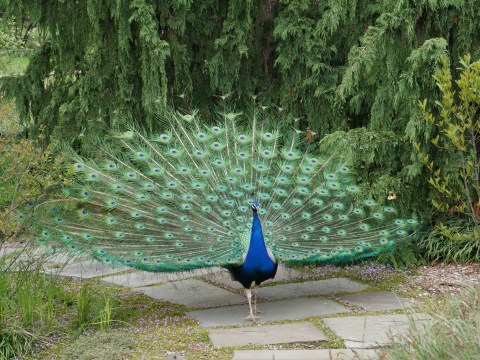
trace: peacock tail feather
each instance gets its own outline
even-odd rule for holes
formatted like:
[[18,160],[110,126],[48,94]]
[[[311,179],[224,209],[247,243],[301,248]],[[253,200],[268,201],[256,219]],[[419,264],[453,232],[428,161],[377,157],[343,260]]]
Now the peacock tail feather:
[[351,171],[335,156],[322,157],[302,149],[302,135],[254,118],[250,127],[239,125],[240,114],[226,113],[218,124],[211,126],[201,125],[195,113],[191,115],[171,114],[167,132],[149,137],[134,129],[114,136],[113,146],[120,147],[121,152],[103,147],[103,160],[93,161],[77,159],[71,167],[75,174],[73,184],[58,194],[33,205],[36,238],[41,243],[61,244],[71,251],[87,253],[106,264],[121,264],[149,271],[173,271],[215,266],[241,265],[250,241],[252,196],[260,202],[261,208],[259,212],[266,244],[279,262],[288,263],[335,262],[362,258],[378,254],[410,236],[417,222],[413,219],[397,218],[395,209],[369,200],[357,203],[351,200],[361,189],[353,182]]

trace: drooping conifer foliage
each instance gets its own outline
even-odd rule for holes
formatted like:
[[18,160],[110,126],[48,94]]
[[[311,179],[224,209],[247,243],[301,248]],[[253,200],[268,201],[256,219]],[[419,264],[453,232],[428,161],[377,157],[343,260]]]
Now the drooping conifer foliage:
[[112,127],[121,127],[133,121],[147,129],[158,129],[154,114],[171,104],[189,104],[207,114],[218,104],[216,96],[231,93],[231,100],[244,107],[252,94],[260,94],[258,101],[265,105],[276,105],[302,120],[298,123],[305,131],[309,126],[313,142],[330,133],[322,145],[348,148],[355,143],[357,150],[349,154],[359,171],[358,181],[371,185],[367,189],[372,193],[395,191],[399,209],[422,208],[427,203],[422,166],[411,144],[419,144],[424,152],[429,152],[431,127],[422,120],[417,100],[427,98],[430,104],[439,96],[433,77],[439,66],[442,55],[450,59],[452,69],[456,69],[461,55],[470,52],[474,61],[478,58],[480,2],[473,0],[417,0],[405,1],[339,0],[317,1],[311,0],[213,1],[176,0],[62,1],[0,0],[4,15],[27,16],[48,36],[31,60],[30,66],[22,78],[2,79],[2,89],[15,97],[23,120],[34,123],[32,133],[41,123],[47,136],[66,139],[77,147],[88,148],[88,139]]

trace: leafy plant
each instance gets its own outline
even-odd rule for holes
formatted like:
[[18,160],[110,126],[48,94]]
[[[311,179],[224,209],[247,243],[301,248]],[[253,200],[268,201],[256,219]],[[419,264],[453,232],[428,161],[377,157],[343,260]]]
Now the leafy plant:
[[82,285],[78,287],[76,283],[69,283],[47,275],[40,273],[41,266],[33,269],[27,265],[17,263],[18,271],[12,272],[0,271],[0,359],[8,358],[21,357],[31,352],[36,348],[41,349],[52,344],[52,340],[58,339],[57,333],[69,334],[74,336],[78,336],[87,329],[97,329],[106,330],[116,320],[114,308],[116,302],[107,291],[100,291],[92,285]]
[[41,135],[37,141],[25,138],[19,133],[20,129],[16,121],[15,110],[8,104],[0,107],[0,115],[7,114],[7,116],[0,116],[0,129],[1,133],[0,142],[0,220],[2,224],[0,231],[0,237],[11,237],[21,232],[22,224],[16,214],[16,210],[20,207],[42,195],[47,189],[66,180],[66,176],[62,167],[63,156],[53,152],[53,145],[43,146],[41,141],[45,140]]
[[433,154],[423,150],[419,143],[414,144],[420,160],[430,172],[429,185],[434,191],[432,205],[449,220],[439,221],[431,233],[419,241],[419,248],[425,252],[425,256],[431,260],[454,261],[478,261],[480,248],[480,123],[479,119],[480,91],[480,61],[471,62],[471,56],[467,55],[462,58],[459,79],[455,81],[447,60],[442,57],[442,67],[434,77],[442,94],[442,100],[436,102],[438,112],[429,111],[427,100],[420,102],[420,106],[424,119],[435,127],[435,131],[430,140],[437,151]]
[[480,241],[477,241],[480,237],[479,227],[471,219],[467,218],[456,217],[439,224],[429,233],[419,239],[417,245],[420,253],[430,261],[435,262],[476,262],[480,261]]
[[446,59],[442,60],[443,67],[434,77],[442,93],[442,101],[436,103],[440,111],[438,117],[427,109],[427,101],[420,102],[420,106],[426,121],[436,126],[438,134],[430,141],[444,155],[441,160],[432,160],[430,155],[421,151],[418,143],[415,148],[419,151],[421,162],[433,173],[428,182],[436,191],[436,197],[431,201],[436,209],[442,212],[461,213],[466,215],[477,224],[480,220],[480,123],[479,119],[480,93],[480,61],[472,63],[471,58],[468,54],[460,62],[462,66],[459,80],[453,82],[452,74]]

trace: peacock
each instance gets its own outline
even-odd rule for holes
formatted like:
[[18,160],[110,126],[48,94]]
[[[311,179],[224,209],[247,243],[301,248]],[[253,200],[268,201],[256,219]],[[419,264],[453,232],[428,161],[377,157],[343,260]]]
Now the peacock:
[[243,114],[225,111],[213,126],[201,121],[197,111],[189,114],[173,113],[164,117],[166,131],[151,136],[133,127],[124,132],[111,134],[111,140],[103,143],[99,159],[89,160],[77,156],[71,162],[72,180],[70,184],[30,205],[33,213],[21,217],[33,219],[35,237],[39,243],[65,247],[68,251],[85,253],[107,265],[119,264],[147,271],[170,272],[200,268],[221,267],[228,269],[233,279],[241,283],[245,289],[249,305],[248,319],[257,319],[256,301],[252,304],[252,288],[275,276],[279,264],[333,263],[367,258],[393,247],[395,243],[410,238],[418,220],[398,218],[395,208],[371,199],[354,201],[359,198],[360,188],[353,181],[353,174],[338,155],[319,155],[311,146],[311,136],[278,123],[255,115],[247,122],[241,121]]

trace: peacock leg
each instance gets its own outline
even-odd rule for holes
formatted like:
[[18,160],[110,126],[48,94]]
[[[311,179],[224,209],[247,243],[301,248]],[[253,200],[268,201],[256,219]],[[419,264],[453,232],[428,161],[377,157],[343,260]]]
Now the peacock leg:
[[257,288],[254,284],[253,291],[253,312],[256,316],[256,314],[260,314],[263,312],[257,309]]
[[249,319],[253,321],[254,322],[256,322],[257,317],[255,316],[253,311],[251,297],[252,299],[252,294],[251,289],[246,289],[246,295],[248,300],[249,306],[249,315],[244,319]]

